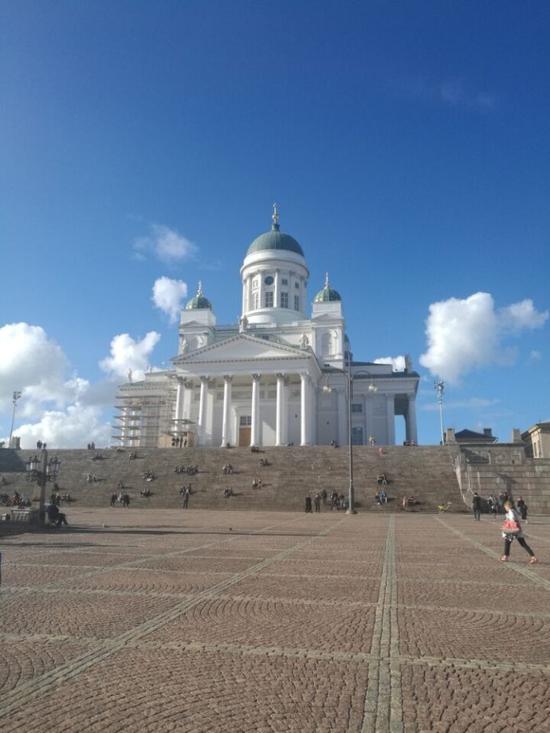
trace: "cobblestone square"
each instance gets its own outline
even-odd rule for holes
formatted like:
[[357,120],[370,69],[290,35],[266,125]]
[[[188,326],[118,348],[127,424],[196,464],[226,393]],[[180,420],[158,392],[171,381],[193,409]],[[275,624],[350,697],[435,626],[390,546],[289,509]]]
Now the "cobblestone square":
[[0,538],[3,560],[0,599],[0,729],[4,733],[150,732],[179,731],[189,733],[293,732],[416,733],[431,731],[455,733],[550,732],[550,539],[548,523],[541,518],[529,524],[528,535],[541,563],[530,567],[523,549],[514,545],[510,564],[500,564],[501,542],[497,523],[484,517],[479,524],[466,515],[358,515],[249,512],[142,510],[72,510],[69,529],[14,533]]

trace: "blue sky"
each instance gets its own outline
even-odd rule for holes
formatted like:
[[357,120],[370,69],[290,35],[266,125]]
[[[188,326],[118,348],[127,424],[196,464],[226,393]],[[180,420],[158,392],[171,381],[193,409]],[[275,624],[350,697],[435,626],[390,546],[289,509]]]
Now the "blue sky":
[[425,444],[439,441],[439,417],[435,410],[434,375],[441,374],[446,382],[445,423],[457,429],[491,427],[501,440],[541,419],[550,419],[549,275],[550,93],[550,9],[545,2],[240,2],[10,2],[0,1],[0,153],[2,284],[0,295],[0,437],[9,433],[12,390],[22,390],[15,431],[31,442],[41,435],[60,445],[107,435],[113,386],[127,368],[167,363],[176,350],[176,331],[167,312],[152,303],[153,284],[162,277],[187,284],[190,298],[200,278],[220,323],[235,322],[241,307],[239,268],[249,242],[269,227],[272,201],[280,203],[282,227],[302,243],[311,272],[310,297],[321,287],[325,270],[341,294],[355,358],[366,360],[409,353],[423,378],[418,399],[419,440]]

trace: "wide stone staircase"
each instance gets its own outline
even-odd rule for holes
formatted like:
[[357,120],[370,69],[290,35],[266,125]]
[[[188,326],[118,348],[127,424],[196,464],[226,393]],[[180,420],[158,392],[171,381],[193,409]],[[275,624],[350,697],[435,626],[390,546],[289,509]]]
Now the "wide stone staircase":
[[[107,506],[120,481],[131,498],[131,508],[164,508],[181,506],[180,487],[191,484],[190,508],[303,510],[305,495],[325,491],[330,495],[333,490],[347,496],[349,481],[348,448],[316,447],[263,448],[259,453],[243,448],[136,449],[137,458],[130,459],[130,449],[48,451],[50,457],[57,456],[61,463],[57,482],[60,493],[69,492],[79,506]],[[435,511],[438,505],[449,503],[451,511],[465,511],[453,465],[458,449],[450,447],[410,447],[394,446],[381,449],[357,445],[353,450],[355,497],[358,511],[390,512],[400,510],[403,496],[414,496],[418,501],[414,511]],[[13,493],[16,489],[30,498],[36,490],[25,474],[25,463],[37,451],[0,449],[0,473],[7,483],[0,489],[0,493]],[[378,474],[386,474],[389,503],[381,508],[375,501]],[[177,465],[197,465],[200,471],[195,476],[174,472]],[[227,462],[233,466],[234,473],[225,475],[221,469]],[[234,496],[224,498],[225,488],[232,488]],[[261,479],[261,488],[252,488],[253,479]],[[153,494],[147,498],[140,495],[142,490],[150,490]],[[143,476],[151,471],[155,478],[149,482]],[[54,486],[50,481],[47,486],[48,498]],[[261,466],[260,459],[266,459],[269,465]]]
[[477,491],[481,497],[497,496],[505,492],[516,500],[521,496],[525,501],[531,513],[540,514],[550,514],[550,459],[540,459],[524,458],[522,462],[507,460],[501,455],[498,463],[476,458],[469,459],[464,477],[470,492]]

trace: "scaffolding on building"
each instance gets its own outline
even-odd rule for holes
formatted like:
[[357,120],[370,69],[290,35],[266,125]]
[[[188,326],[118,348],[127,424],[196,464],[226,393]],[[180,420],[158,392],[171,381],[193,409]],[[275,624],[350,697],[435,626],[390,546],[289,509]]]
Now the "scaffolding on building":
[[112,440],[118,442],[120,447],[137,448],[173,447],[194,444],[195,422],[185,419],[176,419],[174,415],[175,390],[171,388],[153,391],[149,388],[146,392],[135,385],[129,384],[121,387],[116,398]]

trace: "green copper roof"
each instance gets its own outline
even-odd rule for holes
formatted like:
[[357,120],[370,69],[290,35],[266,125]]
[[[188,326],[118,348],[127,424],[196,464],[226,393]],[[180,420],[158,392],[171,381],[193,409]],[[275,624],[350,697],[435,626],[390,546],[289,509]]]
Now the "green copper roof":
[[261,235],[254,240],[247,250],[247,255],[264,250],[284,250],[293,252],[298,254],[304,256],[303,250],[298,242],[291,236],[276,230],[272,230]]
[[206,309],[213,309],[210,302],[203,294],[201,281],[199,283],[196,295],[185,305],[185,310]]
[[247,251],[247,255],[257,252],[267,250],[284,250],[293,252],[304,257],[304,253],[299,243],[291,236],[280,231],[279,220],[279,216],[276,203],[273,205],[272,226],[271,231],[262,234],[255,239],[249,247]]
[[331,302],[336,301],[341,301],[341,297],[339,293],[335,290],[330,287],[327,272],[325,279],[325,284],[322,290],[317,293],[313,301],[315,303]]

